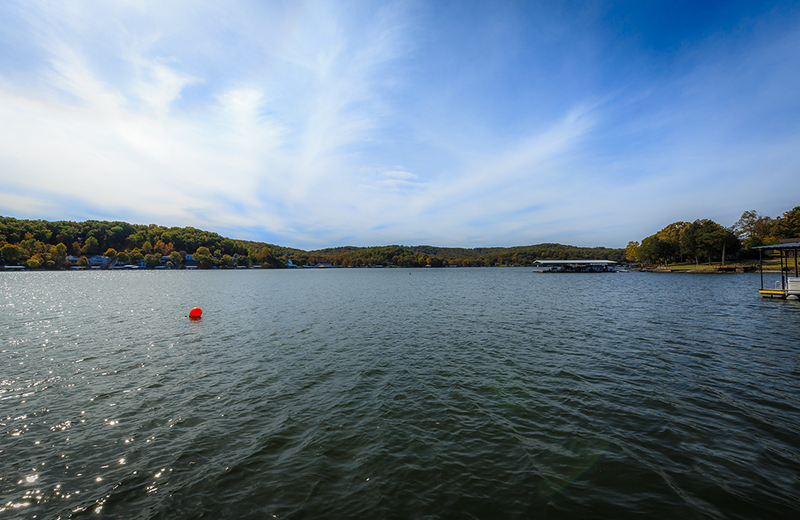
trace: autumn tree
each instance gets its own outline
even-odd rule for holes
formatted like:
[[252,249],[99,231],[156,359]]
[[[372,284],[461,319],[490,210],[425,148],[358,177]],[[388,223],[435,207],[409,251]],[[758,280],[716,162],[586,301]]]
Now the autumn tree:
[[638,241],[630,241],[626,247],[626,259],[633,262],[637,261],[637,250],[640,245]]
[[173,244],[169,243],[167,244],[159,240],[154,247],[154,252],[155,252],[163,256],[169,256],[174,249]]

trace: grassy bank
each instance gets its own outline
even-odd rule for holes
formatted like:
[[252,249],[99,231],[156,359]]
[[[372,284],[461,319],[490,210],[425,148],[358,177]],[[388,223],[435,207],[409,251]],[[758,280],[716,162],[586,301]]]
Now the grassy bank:
[[[657,270],[668,270],[672,272],[695,272],[699,273],[704,272],[719,272],[719,268],[722,263],[716,262],[710,265],[707,263],[694,264],[696,263],[674,263],[661,266]],[[763,268],[765,272],[769,271],[780,272],[780,259],[768,259],[763,261]],[[758,268],[758,261],[750,261],[732,262],[726,262],[726,267],[741,266]],[[793,262],[790,266],[793,271]]]

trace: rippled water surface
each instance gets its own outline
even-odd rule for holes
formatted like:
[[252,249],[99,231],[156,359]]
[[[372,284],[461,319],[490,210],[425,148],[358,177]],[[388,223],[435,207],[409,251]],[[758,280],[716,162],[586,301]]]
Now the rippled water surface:
[[[761,300],[758,275],[700,275],[639,273],[544,275],[525,269],[475,269],[0,273],[0,518],[635,518],[790,518],[800,509],[800,302]],[[200,322],[185,317],[194,305],[205,310]]]

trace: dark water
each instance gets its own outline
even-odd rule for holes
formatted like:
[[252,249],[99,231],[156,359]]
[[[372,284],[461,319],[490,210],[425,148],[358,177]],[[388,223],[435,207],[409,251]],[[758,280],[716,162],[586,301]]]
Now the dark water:
[[[1,273],[0,286],[0,518],[748,518],[792,518],[800,508],[800,302],[761,300],[757,275],[602,274],[540,275],[525,269],[384,269],[377,270]],[[201,322],[184,317],[194,305],[205,310]]]

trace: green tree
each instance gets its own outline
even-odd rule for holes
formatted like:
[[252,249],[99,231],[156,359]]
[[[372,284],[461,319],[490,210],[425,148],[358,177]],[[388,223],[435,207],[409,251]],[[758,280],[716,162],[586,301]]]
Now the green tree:
[[170,260],[175,268],[179,268],[181,265],[183,261],[183,259],[180,253],[176,251],[172,251],[169,255],[170,256]]
[[707,256],[710,265],[713,257],[720,256],[724,265],[727,254],[732,254],[737,252],[742,244],[733,232],[717,223],[710,220],[705,219],[694,222],[699,225],[694,229],[696,240],[696,254]]
[[137,249],[141,248],[143,244],[147,241],[147,236],[146,231],[142,230],[138,230],[135,232],[130,234],[126,239],[126,245]]
[[666,226],[656,234],[658,238],[671,244],[670,259],[674,260],[676,256],[683,260],[681,250],[681,237],[683,233],[690,225],[688,222],[678,221]]
[[128,256],[129,260],[132,264],[137,264],[145,260],[143,253],[138,249],[133,249]]
[[38,254],[44,254],[48,249],[46,245],[42,242],[36,239],[32,233],[26,231],[25,238],[18,244],[26,253],[25,257],[31,257]]
[[78,260],[77,265],[81,267],[87,267],[91,264],[86,256],[81,256]]
[[800,238],[800,205],[787,212],[776,220],[773,230],[775,237],[779,239],[791,239]]
[[50,256],[53,263],[53,267],[57,269],[62,269],[66,267],[67,259],[67,248],[65,244],[60,242],[55,245],[50,247]]
[[91,236],[86,239],[83,247],[81,249],[81,253],[84,255],[94,255],[98,254],[100,250],[100,246],[98,241],[95,237]]
[[50,223],[52,233],[54,237],[54,244],[61,243],[68,247],[75,241],[78,235],[78,230],[73,223],[61,221],[62,222],[56,222]]
[[204,246],[200,246],[197,250],[193,256],[193,259],[199,263],[201,268],[206,269],[212,267],[213,259],[210,250]]
[[[260,262],[263,267],[272,268],[281,268],[285,267],[285,263],[279,258],[278,258],[270,247],[264,246],[261,250],[259,255],[260,257]],[[297,265],[302,265],[303,262],[302,257],[298,257],[297,261],[292,261]]]
[[637,250],[637,256],[649,263],[656,263],[660,261],[665,264],[676,254],[674,244],[670,241],[659,238],[658,235],[651,235],[643,240],[641,245]]
[[161,265],[161,255],[156,253],[152,253],[145,256],[145,263],[146,267],[151,269]]
[[0,254],[7,265],[17,265],[17,262],[27,259],[27,255],[25,250],[17,245],[11,244],[5,244],[0,250]]
[[117,223],[117,225],[110,227],[107,233],[106,240],[109,247],[124,250],[125,246],[126,238],[130,233],[131,230],[126,230],[126,226],[130,225],[123,226],[123,223]]
[[29,269],[37,269],[40,265],[41,264],[40,260],[35,257],[32,257],[27,260],[26,264]]
[[761,216],[754,210],[744,212],[738,221],[734,224],[733,229],[734,233],[741,239],[756,238],[763,240],[770,236],[775,225],[775,220],[767,216]]
[[757,256],[752,249],[758,246],[769,245],[778,241],[772,236],[776,221],[768,216],[762,216],[753,210],[744,212],[740,218],[734,225],[732,230],[742,242],[742,246],[748,256],[752,257]]
[[680,243],[680,250],[682,255],[695,258],[695,264],[699,264],[699,247],[698,240],[701,229],[701,225],[699,220],[696,220],[688,226],[682,233]]

